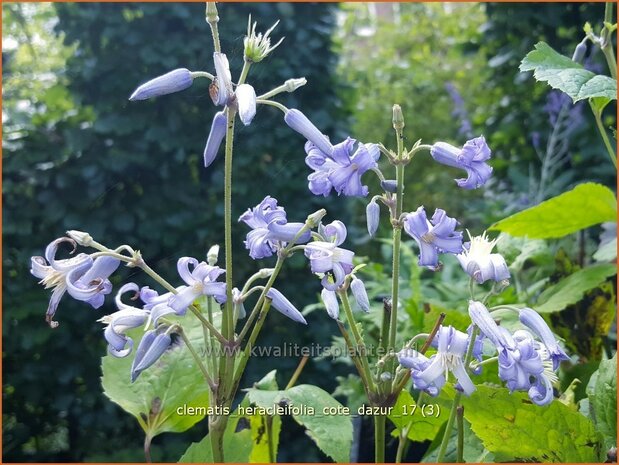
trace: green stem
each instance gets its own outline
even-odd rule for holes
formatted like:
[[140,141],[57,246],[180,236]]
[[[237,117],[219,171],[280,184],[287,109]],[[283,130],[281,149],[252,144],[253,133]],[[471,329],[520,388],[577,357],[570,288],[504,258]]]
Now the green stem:
[[337,291],[341,301],[352,333],[355,340],[355,350],[359,355],[366,380],[370,383],[367,387],[370,392],[374,391],[374,383],[372,380],[371,370],[369,365],[366,345],[357,327],[347,294],[347,291]]
[[238,85],[240,86],[240,85],[244,84],[245,80],[246,80],[249,70],[251,66],[251,62],[245,61],[238,81]]
[[460,405],[457,409],[457,414],[456,414],[458,434],[457,445],[457,454],[456,463],[464,463],[463,455],[464,443],[464,419],[463,417],[464,407]]
[[[612,33],[605,25],[602,32],[602,46],[601,48],[607,62],[611,76],[615,79],[617,79],[617,66],[615,54],[612,44]],[[613,6],[614,2],[607,2],[605,5],[605,13],[604,22],[612,24],[613,22]]]
[[227,422],[227,416],[209,416],[209,435],[211,439],[211,445],[213,457],[213,463],[224,463],[223,438]]
[[305,355],[301,360],[295,371],[292,376],[285,388],[285,390],[287,390],[293,387],[296,383],[301,373],[309,358],[309,356]]
[[352,360],[362,380],[362,383],[369,397],[370,390],[368,390],[371,382],[371,378],[367,378],[367,376],[360,361],[358,356],[356,354],[356,350],[355,346],[352,341],[349,334],[345,328],[343,323],[338,320],[336,322],[344,339]]
[[258,104],[263,104],[273,106],[281,110],[282,112],[287,113],[288,109],[288,108],[278,102],[276,102],[271,100],[263,99],[257,99],[256,102]]
[[210,27],[212,33],[214,48],[214,52],[221,52],[221,48],[218,30],[218,22],[219,20],[218,13],[215,2],[207,2],[206,11],[206,20]]
[[375,463],[384,463],[385,459],[385,432],[386,418],[383,414],[374,416],[375,436]]
[[[461,392],[457,392],[454,398],[452,406],[441,445],[437,457],[437,463],[443,462],[447,446],[450,438],[453,425],[457,411],[462,394]],[[479,328],[474,327],[468,346],[464,361],[464,366],[468,368],[472,355],[475,341],[479,333]]]
[[598,130],[602,138],[609,157],[616,170],[617,166],[617,162],[615,150],[613,149],[601,119],[601,112],[595,109],[595,108],[591,102],[590,105],[595,119]]
[[189,308],[194,314],[209,331],[222,345],[228,344],[228,340],[220,333],[210,321],[203,316],[196,305],[192,304]]

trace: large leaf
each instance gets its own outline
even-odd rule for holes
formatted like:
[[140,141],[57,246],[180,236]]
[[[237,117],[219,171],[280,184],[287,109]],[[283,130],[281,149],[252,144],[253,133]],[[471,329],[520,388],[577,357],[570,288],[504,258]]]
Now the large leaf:
[[[135,351],[125,358],[118,358],[108,355],[102,358],[102,385],[106,396],[136,418],[146,433],[152,437],[164,432],[183,432],[205,417],[209,403],[209,390],[201,372],[197,367],[191,354],[184,344],[180,344],[163,355],[159,361],[143,372],[135,382],[131,384],[130,373]],[[182,320],[182,324],[195,347],[202,348],[202,333],[199,321],[193,314],[189,313]],[[137,329],[129,333],[137,347],[144,331]],[[182,413],[176,411],[180,408]]]
[[434,416],[424,415],[421,408],[417,406],[414,399],[408,391],[403,390],[400,394],[389,418],[396,427],[397,431],[401,431],[404,428],[408,427],[409,429],[407,437],[411,440],[416,441],[422,441],[434,439],[441,428],[442,424],[447,420],[447,416],[443,415]]
[[574,273],[552,286],[547,288],[539,297],[538,302],[540,303],[534,308],[541,313],[548,313],[561,311],[568,306],[581,300],[586,292],[599,286],[609,278],[617,273],[617,269],[616,265],[608,264],[600,264],[584,268]]
[[469,397],[462,397],[465,418],[470,422],[473,432],[479,437],[486,448],[495,454],[496,461],[571,462],[596,462],[600,460],[602,447],[599,436],[592,422],[583,415],[561,402],[553,401],[550,405],[542,407],[533,404],[525,393],[517,392],[510,394],[507,389],[482,385],[478,385],[476,391]]
[[607,447],[616,446],[617,430],[617,357],[616,353],[613,358],[609,360],[602,361],[599,368],[592,376],[587,387],[587,391],[589,403],[589,411],[590,415],[600,432],[606,437],[607,443]]
[[[463,444],[463,458],[465,463],[495,463],[494,454],[487,450],[479,438],[474,433],[471,429],[470,423],[465,419],[463,422],[464,429]],[[454,424],[446,450],[444,460],[445,463],[455,463],[457,459],[457,443],[458,433],[457,426]],[[421,463],[436,463],[440,446],[444,433],[444,428],[442,428],[440,433],[433,442],[423,458]]]
[[558,53],[554,49],[544,42],[540,42],[535,45],[535,50],[528,53],[522,61],[520,67],[520,71],[534,71],[534,77],[539,81],[547,82],[552,87],[560,90],[570,96],[574,102],[585,99],[594,98],[617,99],[617,84],[616,80],[604,75],[597,75],[585,69],[579,64],[567,57]]
[[555,238],[561,237],[588,227],[608,221],[615,221],[617,213],[616,198],[612,191],[603,185],[592,183],[584,183],[567,192],[543,202],[536,206],[510,216],[492,225],[490,229],[503,231],[515,236],[525,236],[538,239]]
[[[252,448],[249,460],[250,463],[265,463],[276,462],[281,428],[281,419],[279,415],[265,415],[256,414],[247,416],[250,424],[252,439]],[[255,389],[271,391],[276,391],[279,389],[276,379],[276,370],[272,370],[262,379],[253,385]],[[250,402],[248,396],[246,396],[241,404],[244,407],[250,407]]]
[[274,391],[268,391],[254,388],[248,391],[248,395],[251,402],[262,408],[272,408],[277,405],[288,405],[294,419],[307,429],[308,434],[323,452],[337,462],[349,462],[352,442],[352,424],[350,415],[336,414],[325,414],[324,409],[329,408],[342,411],[343,406],[325,391],[315,386],[309,385],[298,385],[286,390]]

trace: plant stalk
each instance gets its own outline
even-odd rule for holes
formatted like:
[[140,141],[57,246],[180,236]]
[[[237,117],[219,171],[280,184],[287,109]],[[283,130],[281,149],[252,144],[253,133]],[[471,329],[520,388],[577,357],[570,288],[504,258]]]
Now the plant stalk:
[[374,415],[375,437],[375,463],[385,463],[385,434],[386,416],[382,415]]

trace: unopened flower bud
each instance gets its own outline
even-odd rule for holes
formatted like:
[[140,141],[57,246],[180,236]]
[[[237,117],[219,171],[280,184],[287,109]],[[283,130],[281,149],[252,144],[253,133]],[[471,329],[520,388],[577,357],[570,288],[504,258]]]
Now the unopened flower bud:
[[571,60],[577,63],[582,64],[587,48],[586,43],[586,39],[585,39],[576,46]]
[[218,11],[216,6],[216,2],[207,2],[206,5],[206,20],[209,24],[212,23],[217,23],[219,20]]
[[259,279],[266,279],[272,276],[273,273],[275,269],[273,268],[263,268],[258,271],[257,275]]
[[336,319],[339,317],[339,307],[336,294],[332,291],[323,288],[321,292],[321,297],[327,311],[327,312],[331,318]]
[[292,78],[294,79],[289,79],[284,83],[286,92],[293,92],[297,89],[307,84],[307,80],[304,78],[295,78],[297,79]]
[[191,86],[193,82],[193,78],[192,73],[187,69],[181,68],[169,72],[161,76],[155,78],[143,84],[137,88],[129,98],[130,101],[141,100],[145,100],[154,97],[181,91]]
[[204,159],[204,166],[206,167],[210,166],[215,159],[226,133],[227,123],[227,118],[224,112],[217,112],[213,119],[211,127],[203,155]]
[[350,287],[357,303],[364,312],[368,313],[370,309],[370,305],[368,296],[363,281],[355,277],[352,280]]
[[312,228],[316,227],[321,221],[324,216],[325,216],[327,212],[325,209],[321,209],[311,214],[307,217],[306,224],[307,224]]
[[366,216],[368,233],[372,238],[375,235],[379,225],[380,209],[379,205],[373,200],[366,206]]
[[387,192],[392,193],[396,193],[397,191],[397,181],[395,180],[385,180],[380,182],[381,188],[382,188]]
[[388,372],[382,372],[380,375],[380,379],[382,382],[386,382],[392,379],[392,377],[390,373]]
[[392,119],[394,129],[398,130],[402,130],[405,126],[403,114],[401,108],[398,104],[394,104],[393,107],[393,121]]
[[213,266],[217,264],[220,247],[218,244],[211,246],[207,253],[207,263],[211,266]]
[[249,125],[253,119],[256,113],[256,95],[253,87],[248,84],[242,84],[237,87],[236,93],[236,97],[238,104],[239,117],[245,126]]
[[93,238],[89,233],[75,230],[70,230],[65,233],[79,245],[85,247],[90,247],[93,242]]

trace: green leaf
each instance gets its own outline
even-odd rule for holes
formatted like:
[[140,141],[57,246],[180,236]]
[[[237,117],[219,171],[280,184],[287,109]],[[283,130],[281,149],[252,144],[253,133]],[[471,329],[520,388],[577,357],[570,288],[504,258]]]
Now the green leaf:
[[616,446],[617,429],[617,356],[616,353],[612,359],[602,361],[599,368],[592,376],[587,386],[587,391],[589,402],[589,408],[590,416],[596,425],[598,430],[606,437],[607,447]]
[[409,429],[407,437],[413,441],[422,441],[434,439],[447,418],[445,415],[433,416],[428,415],[424,416],[421,408],[417,406],[414,399],[408,391],[403,390],[400,394],[389,418],[396,427],[397,431],[394,435],[397,436],[401,430],[408,427]]
[[[281,419],[279,415],[264,415],[256,414],[247,416],[249,420],[253,445],[249,459],[249,463],[267,463],[276,462],[281,428]],[[276,370],[272,370],[263,378],[253,385],[255,389],[269,391],[276,391],[279,389],[276,379]],[[241,405],[245,407],[250,407],[250,402],[248,396],[245,396]]]
[[[495,463],[494,454],[487,450],[479,438],[472,432],[470,423],[464,419],[464,429],[463,458],[465,463]],[[458,433],[456,424],[454,425],[446,451],[444,459],[444,463],[455,463],[457,459],[457,449],[456,451]],[[444,427],[439,435],[430,447],[429,451],[423,458],[422,463],[436,463],[437,461],[440,444],[444,434]]]
[[549,313],[561,311],[570,305],[580,301],[586,292],[599,286],[609,278],[617,273],[617,267],[613,264],[599,264],[584,268],[574,273],[552,286],[547,288],[539,297],[538,304],[535,308],[539,313]]
[[[228,422],[223,438],[224,458],[227,463],[247,463],[252,449],[252,436],[251,429],[246,426],[241,430],[239,423],[240,419],[236,412]],[[179,460],[179,463],[213,463],[213,458],[210,434],[207,434],[201,441],[191,444],[183,455]]]
[[336,414],[325,414],[324,409],[329,408],[342,410],[343,406],[325,391],[315,386],[309,385],[298,385],[287,390],[273,391],[266,391],[258,389],[247,390],[250,401],[260,407],[271,408],[276,405],[288,405],[296,422],[306,428],[309,435],[323,452],[337,462],[349,462],[352,442],[352,424],[350,415]]
[[553,401],[550,405],[541,407],[533,404],[525,393],[517,392],[510,394],[507,389],[482,385],[478,385],[476,391],[469,397],[463,397],[461,402],[464,407],[464,416],[471,424],[472,431],[479,437],[486,448],[495,454],[496,461],[573,462],[598,462],[601,457],[601,445],[599,436],[592,422],[580,413],[558,401]]
[[538,239],[555,238],[562,237],[585,228],[608,221],[615,221],[617,213],[615,195],[610,189],[602,185],[593,183],[585,183],[577,186],[572,190],[545,201],[536,206],[510,216],[492,225],[490,229],[503,231],[515,236],[525,236]]
[[[152,437],[164,432],[183,432],[205,417],[209,398],[208,387],[189,350],[182,344],[171,349],[154,365],[142,373],[133,384],[130,379],[130,372],[135,352],[124,358],[118,358],[108,355],[102,358],[102,383],[105,395],[111,400],[136,418],[146,433]],[[181,322],[190,339],[196,348],[201,347],[202,333],[199,321],[193,314],[187,314]],[[137,329],[129,333],[137,347],[144,331]],[[193,408],[200,408],[190,414],[176,412],[179,408],[186,412]]]
[[574,102],[585,99],[597,97],[612,99],[617,99],[617,85],[616,80],[604,75],[597,75],[585,69],[579,64],[567,57],[558,53],[554,49],[544,42],[540,42],[535,45],[535,50],[529,52],[521,62],[520,71],[534,71],[535,80],[546,82],[553,88],[558,89],[570,96]]

